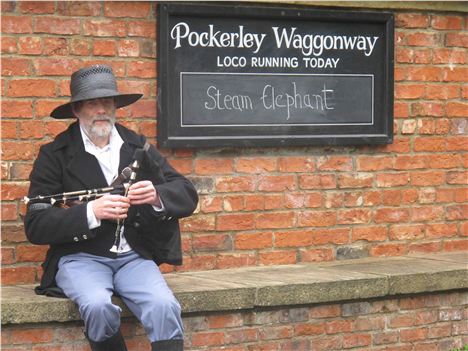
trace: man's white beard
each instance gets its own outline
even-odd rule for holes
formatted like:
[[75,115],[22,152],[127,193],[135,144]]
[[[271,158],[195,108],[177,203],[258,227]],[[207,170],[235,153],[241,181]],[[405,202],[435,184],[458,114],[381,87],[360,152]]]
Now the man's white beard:
[[[110,136],[112,130],[115,123],[115,117],[111,116],[98,116],[100,117],[96,117],[92,120],[90,128],[87,130],[89,135],[90,139],[99,138],[105,138]],[[108,123],[104,125],[96,125],[94,122],[98,120],[108,120]]]

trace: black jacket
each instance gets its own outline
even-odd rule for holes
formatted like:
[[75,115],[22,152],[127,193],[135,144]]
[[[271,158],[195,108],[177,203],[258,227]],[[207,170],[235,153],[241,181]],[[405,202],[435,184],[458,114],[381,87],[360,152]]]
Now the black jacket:
[[[153,166],[158,164],[161,170],[157,176],[155,169],[144,163],[138,173],[137,180],[151,180],[155,185],[166,211],[156,213],[150,205],[131,206],[125,224],[125,237],[133,249],[145,258],[154,260],[157,264],[166,263],[178,265],[182,263],[181,243],[178,219],[192,214],[198,202],[198,196],[191,182],[174,170],[152,145],[147,154]],[[114,241],[115,222],[103,220],[100,227],[90,230],[87,223],[86,202],[67,208],[52,206],[37,210],[29,207],[24,220],[26,235],[31,243],[41,245],[50,245],[45,261],[42,265],[44,271],[40,286],[35,290],[39,294],[61,295],[61,291],[56,287],[55,278],[59,259],[65,255],[78,252],[83,252],[113,258],[117,255],[109,251]],[[78,122],[75,122],[65,131],[56,137],[54,141],[42,146],[33,167],[30,177],[29,197],[105,187],[108,185],[96,158],[85,151]],[[120,151],[119,172],[131,163],[135,150],[145,145],[145,138],[116,123],[116,128],[124,142]]]

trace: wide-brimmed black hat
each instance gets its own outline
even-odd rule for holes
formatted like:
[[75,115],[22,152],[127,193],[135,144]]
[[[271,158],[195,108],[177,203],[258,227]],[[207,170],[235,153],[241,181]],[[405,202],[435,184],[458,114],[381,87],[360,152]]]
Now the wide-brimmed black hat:
[[116,80],[111,67],[106,65],[94,65],[78,70],[72,74],[70,84],[71,98],[70,102],[59,106],[52,111],[51,117],[58,119],[72,118],[76,117],[73,112],[72,107],[72,103],[86,100],[109,97],[114,97],[116,108],[120,108],[131,104],[141,98],[143,94],[120,94],[117,90]]

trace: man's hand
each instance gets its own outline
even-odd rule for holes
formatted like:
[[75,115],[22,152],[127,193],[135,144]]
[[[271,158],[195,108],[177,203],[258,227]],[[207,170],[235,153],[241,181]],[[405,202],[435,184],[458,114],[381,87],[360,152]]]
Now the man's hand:
[[149,204],[157,207],[161,207],[159,196],[152,182],[147,180],[136,182],[136,183],[130,186],[128,193],[128,197],[130,200],[130,204],[133,205]]
[[97,219],[115,220],[119,220],[124,219],[127,217],[128,208],[130,207],[130,201],[128,198],[118,195],[112,195],[108,194],[101,197],[97,199],[92,201],[92,208]]

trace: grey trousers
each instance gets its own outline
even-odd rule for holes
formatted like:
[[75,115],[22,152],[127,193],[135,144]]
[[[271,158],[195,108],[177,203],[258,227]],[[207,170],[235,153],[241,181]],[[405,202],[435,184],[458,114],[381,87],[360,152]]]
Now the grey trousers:
[[65,256],[60,259],[58,272],[56,276],[57,285],[64,291],[65,295],[77,304],[82,318],[85,324],[85,328],[88,338],[96,342],[103,341],[116,334],[120,327],[120,317],[121,309],[110,301],[114,292],[119,295],[127,306],[140,321],[145,329],[150,342],[173,339],[183,339],[183,328],[180,305],[167,285],[158,267],[153,261],[143,258],[133,251],[119,255],[114,259],[83,253],[78,253]]

